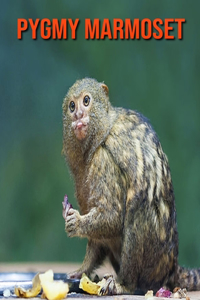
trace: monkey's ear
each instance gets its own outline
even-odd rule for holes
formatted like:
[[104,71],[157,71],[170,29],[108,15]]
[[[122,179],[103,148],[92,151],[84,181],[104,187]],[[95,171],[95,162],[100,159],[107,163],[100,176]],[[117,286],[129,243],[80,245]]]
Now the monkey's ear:
[[101,85],[106,95],[108,96],[109,92],[108,86],[106,84],[102,83]]

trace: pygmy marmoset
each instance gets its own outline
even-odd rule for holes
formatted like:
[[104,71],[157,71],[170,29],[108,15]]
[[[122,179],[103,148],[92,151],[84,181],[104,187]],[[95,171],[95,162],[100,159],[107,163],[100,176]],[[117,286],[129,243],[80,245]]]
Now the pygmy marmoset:
[[70,276],[80,278],[83,272],[89,275],[108,257],[117,275],[117,280],[110,280],[102,290],[102,294],[111,293],[134,293],[135,289],[139,289],[145,292],[151,289],[155,291],[164,285],[171,289],[177,286],[191,290],[200,289],[200,269],[187,270],[178,265],[178,238],[173,187],[167,158],[163,151],[157,135],[148,121],[144,116],[136,111],[113,107],[109,101],[108,88],[104,83],[100,83],[93,79],[86,78],[78,81],[69,89],[63,103],[63,151],[74,178],[75,182],[76,195],[80,209],[80,214],[77,210],[70,208],[65,220],[65,229],[69,236],[87,237],[88,243],[85,258],[80,269]]

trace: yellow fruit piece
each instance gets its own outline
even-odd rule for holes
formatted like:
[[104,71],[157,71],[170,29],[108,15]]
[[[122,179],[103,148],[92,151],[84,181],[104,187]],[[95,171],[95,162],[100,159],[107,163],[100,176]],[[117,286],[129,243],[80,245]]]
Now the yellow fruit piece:
[[39,278],[42,285],[43,282],[50,281],[48,282],[53,282],[53,276],[54,274],[52,270],[51,269],[45,272],[46,273],[39,274]]
[[93,295],[98,295],[100,288],[101,290],[101,285],[98,284],[93,282],[84,274],[83,274],[81,279],[80,281],[79,288],[80,288],[86,292]]
[[152,298],[153,296],[153,290],[151,290],[147,291],[147,293],[145,295],[145,299]]
[[32,282],[33,284],[32,288],[27,290],[21,287],[15,287],[15,288],[14,292],[17,297],[24,298],[36,297],[40,292],[41,290],[41,286],[40,282],[39,273],[33,278]]
[[43,287],[43,292],[45,295],[47,299],[52,300],[57,300],[62,299],[66,297],[69,291],[69,289],[68,284],[63,282],[64,281],[55,281],[51,282],[43,282],[42,289]]
[[69,291],[69,287],[68,284],[60,280],[61,281],[54,281],[53,278],[53,272],[54,271],[50,270],[43,274],[41,274],[39,275],[42,288],[43,288],[43,293],[44,293],[46,298],[50,300],[58,300],[62,299],[66,297]]
[[38,274],[34,277],[32,281],[33,285],[31,289],[25,290],[24,288],[20,287],[15,287],[15,291],[14,291],[16,296],[22,298],[27,298],[36,297],[40,292],[42,287],[43,291],[43,296],[49,300],[58,300],[62,299],[66,297],[69,291],[69,287],[68,284],[60,280],[61,281],[54,281],[53,279],[53,275],[54,275],[52,270],[50,270],[42,274]]

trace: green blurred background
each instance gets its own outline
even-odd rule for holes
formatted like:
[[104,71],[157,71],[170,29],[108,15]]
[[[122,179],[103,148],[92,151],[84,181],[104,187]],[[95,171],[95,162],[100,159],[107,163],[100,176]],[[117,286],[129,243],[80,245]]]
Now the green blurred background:
[[[82,261],[85,253],[86,241],[75,238],[69,239],[65,234],[61,203],[66,192],[69,196],[69,200],[76,207],[73,183],[61,153],[62,145],[62,100],[68,89],[76,79],[88,76],[104,82],[109,86],[112,105],[136,109],[149,118],[158,134],[164,149],[169,158],[175,190],[180,246],[180,263],[186,266],[200,266],[200,133],[200,36],[199,1],[135,1],[131,0],[119,1],[76,1],[47,1],[2,0],[0,14],[0,199],[1,203],[0,216],[0,262],[25,261]],[[84,18],[114,19],[154,18],[186,18],[186,23],[183,27],[183,40],[135,40],[123,41],[119,40],[87,41],[84,37]],[[23,36],[23,40],[17,40],[17,18],[65,18],[80,19],[76,40],[43,40],[39,38],[32,41],[30,28]]]

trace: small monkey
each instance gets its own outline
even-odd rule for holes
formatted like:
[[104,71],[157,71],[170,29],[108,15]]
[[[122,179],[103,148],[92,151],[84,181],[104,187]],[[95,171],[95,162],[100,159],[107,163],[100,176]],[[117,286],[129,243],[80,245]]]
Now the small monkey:
[[156,291],[164,285],[171,289],[177,286],[191,290],[200,289],[200,269],[188,270],[178,265],[178,238],[174,195],[168,160],[163,150],[156,134],[149,122],[144,116],[136,111],[113,107],[109,100],[109,91],[107,85],[98,82],[94,79],[85,78],[77,81],[69,90],[63,102],[63,152],[75,180],[75,189],[80,211],[70,208],[65,220],[65,229],[69,237],[77,236],[87,238],[88,242],[85,258],[80,269],[73,273],[71,277],[80,278],[83,272],[89,276],[108,257],[117,275],[116,281],[110,277],[102,289],[102,294],[114,294],[133,293],[137,288],[145,293],[149,289]]

